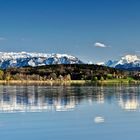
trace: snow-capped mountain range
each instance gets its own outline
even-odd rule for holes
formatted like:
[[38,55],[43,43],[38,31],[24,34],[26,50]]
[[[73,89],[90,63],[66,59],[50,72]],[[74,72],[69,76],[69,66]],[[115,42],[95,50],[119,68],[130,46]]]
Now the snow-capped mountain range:
[[5,69],[12,67],[18,67],[33,66],[31,67],[40,66],[46,65],[61,64],[82,64],[83,62],[78,59],[78,58],[71,55],[63,54],[53,54],[39,53],[35,53],[19,52],[20,53],[12,52],[0,52],[0,68]]
[[[61,54],[55,54],[39,53],[17,52],[19,53],[14,52],[0,52],[0,67],[1,69],[5,69],[13,67],[18,67],[33,66],[31,67],[47,65],[60,64],[84,64],[83,62],[76,57],[72,56],[73,55]],[[98,63],[96,64],[120,69],[135,70],[140,70],[140,57],[139,57],[135,55],[127,55],[123,57],[122,57],[118,60],[112,61],[114,60],[110,60],[106,62]]]
[[104,65],[110,67],[121,69],[130,70],[140,70],[140,58],[138,56],[134,55],[127,55],[125,56],[120,58],[120,60],[116,60],[114,61],[110,60],[104,63],[100,63],[100,65]]

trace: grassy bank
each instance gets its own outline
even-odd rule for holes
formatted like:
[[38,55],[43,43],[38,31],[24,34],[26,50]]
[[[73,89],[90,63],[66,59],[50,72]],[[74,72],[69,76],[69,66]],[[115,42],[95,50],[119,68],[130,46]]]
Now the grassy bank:
[[95,81],[85,80],[71,80],[67,81],[63,80],[48,80],[44,81],[30,80],[10,80],[8,81],[4,80],[0,80],[0,84],[4,84],[19,85],[87,85],[102,84],[140,84],[140,81],[139,80],[125,79],[110,79],[108,80],[99,80]]
[[[87,81],[83,80],[73,80],[67,81],[53,80],[40,81],[34,80],[7,80],[9,81],[4,80],[0,80],[0,84],[6,84],[19,85],[17,84],[22,85],[23,83],[23,85],[27,84],[28,85],[67,85],[76,84],[83,85],[87,83]],[[88,83],[90,82],[89,80]]]
[[121,79],[111,79],[113,80],[108,80],[98,81],[98,83],[108,83],[106,84],[113,83],[117,83],[130,84],[140,84],[140,81],[139,80],[135,80]]

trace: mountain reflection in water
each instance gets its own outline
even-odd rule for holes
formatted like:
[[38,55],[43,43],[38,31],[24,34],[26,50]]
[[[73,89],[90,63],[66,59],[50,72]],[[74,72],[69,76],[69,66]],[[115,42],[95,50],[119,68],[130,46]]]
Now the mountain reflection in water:
[[116,86],[117,85],[111,86],[79,86],[80,87],[76,86],[77,87],[71,86],[9,86],[1,85],[0,88],[0,113],[24,112],[34,112],[55,111],[71,111],[75,109],[82,101],[85,101],[91,104],[95,102],[100,104],[104,104],[106,102],[114,102],[114,101],[123,109],[129,111],[135,111],[139,109],[140,100],[139,99],[139,95],[140,87],[138,86],[120,86],[122,85]]

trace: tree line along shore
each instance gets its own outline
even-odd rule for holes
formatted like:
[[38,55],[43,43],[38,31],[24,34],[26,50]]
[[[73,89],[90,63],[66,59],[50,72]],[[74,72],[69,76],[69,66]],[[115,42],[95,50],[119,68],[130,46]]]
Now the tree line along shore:
[[52,65],[33,67],[11,68],[9,68],[4,70],[0,70],[0,83],[8,82],[12,82],[14,83],[19,82],[24,83],[22,82],[35,83],[40,82],[49,83],[92,83],[104,83],[116,83],[120,82],[127,83],[131,83],[129,82],[135,83],[135,82],[139,83],[140,75],[139,71],[128,71],[120,70],[113,68],[105,67],[105,66],[82,64],[70,64],[64,65],[60,64],[62,65]]

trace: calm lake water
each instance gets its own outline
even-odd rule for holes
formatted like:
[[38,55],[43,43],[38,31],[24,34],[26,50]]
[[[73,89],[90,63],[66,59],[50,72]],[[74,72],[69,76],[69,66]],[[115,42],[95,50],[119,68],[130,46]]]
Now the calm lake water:
[[0,139],[5,140],[78,140],[125,140],[139,140],[140,138],[140,86],[126,86],[122,85],[106,86],[44,86],[5,86],[1,85],[0,88]]

